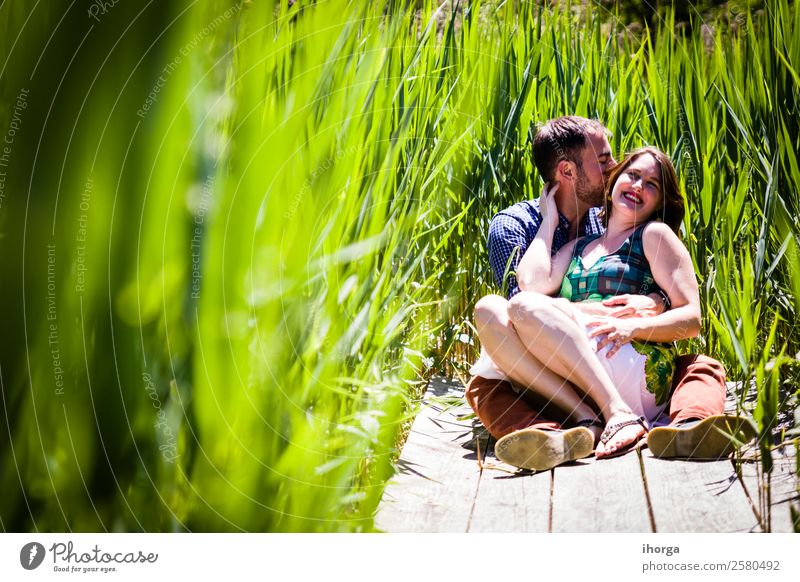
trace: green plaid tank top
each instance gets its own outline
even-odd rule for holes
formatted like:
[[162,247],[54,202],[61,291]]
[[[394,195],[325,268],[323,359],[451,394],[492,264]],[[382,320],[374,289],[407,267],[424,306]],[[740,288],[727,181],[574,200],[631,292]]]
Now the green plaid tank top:
[[642,234],[645,225],[640,225],[617,250],[597,260],[589,269],[585,269],[581,255],[589,243],[597,239],[601,235],[592,235],[581,238],[576,245],[572,260],[562,283],[560,295],[573,302],[582,301],[599,301],[622,294],[632,294],[647,295],[657,291],[658,287],[655,282],[643,248]]

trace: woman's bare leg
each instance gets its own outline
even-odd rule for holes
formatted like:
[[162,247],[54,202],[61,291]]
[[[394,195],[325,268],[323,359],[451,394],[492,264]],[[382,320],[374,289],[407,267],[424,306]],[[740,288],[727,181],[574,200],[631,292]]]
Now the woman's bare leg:
[[[517,336],[533,357],[559,376],[568,380],[594,400],[600,408],[607,424],[614,424],[622,418],[629,418],[632,410],[624,401],[598,359],[583,328],[569,314],[569,305],[560,300],[536,293],[521,292],[509,301],[508,309],[509,317],[517,332]],[[622,429],[606,444],[598,444],[597,457],[610,454],[639,438],[645,431],[640,425],[631,425]]]
[[596,417],[596,412],[585,402],[585,396],[579,395],[571,384],[544,365],[525,347],[509,318],[508,311],[509,300],[497,295],[490,295],[480,299],[475,308],[475,319],[481,343],[497,366],[518,384],[546,399],[568,414],[573,421]]

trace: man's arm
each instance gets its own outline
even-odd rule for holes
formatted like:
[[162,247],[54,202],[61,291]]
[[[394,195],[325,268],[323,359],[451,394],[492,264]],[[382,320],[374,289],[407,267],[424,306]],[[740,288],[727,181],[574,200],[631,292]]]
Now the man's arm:
[[515,274],[521,257],[527,249],[529,243],[525,228],[519,220],[512,216],[501,213],[495,216],[490,225],[487,244],[489,253],[489,259],[496,284],[509,299],[520,291]]
[[652,293],[648,295],[637,295],[625,294],[612,297],[601,302],[577,302],[574,307],[589,315],[596,315],[606,317],[626,318],[633,317],[650,317],[662,314],[668,309],[666,303],[661,293]]

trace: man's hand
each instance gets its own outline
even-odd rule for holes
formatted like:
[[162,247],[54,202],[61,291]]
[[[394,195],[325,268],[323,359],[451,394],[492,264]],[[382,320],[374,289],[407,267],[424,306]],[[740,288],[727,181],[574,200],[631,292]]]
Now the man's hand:
[[646,296],[626,294],[616,296],[602,301],[602,305],[609,308],[608,316],[618,318],[641,317],[649,317],[659,315],[664,312],[665,308],[664,302],[658,293],[654,293]]

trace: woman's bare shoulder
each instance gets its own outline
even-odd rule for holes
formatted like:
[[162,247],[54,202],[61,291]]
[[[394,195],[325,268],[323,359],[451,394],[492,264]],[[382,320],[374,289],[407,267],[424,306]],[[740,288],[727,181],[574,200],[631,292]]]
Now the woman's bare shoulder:
[[643,232],[642,240],[644,253],[648,260],[653,264],[666,261],[666,264],[674,264],[674,260],[679,262],[688,257],[688,250],[676,233],[669,228],[669,226],[662,222],[653,221],[646,226]]
[[684,246],[677,234],[666,224],[660,221],[651,221],[645,225],[642,236],[644,245],[646,246],[666,244]]

